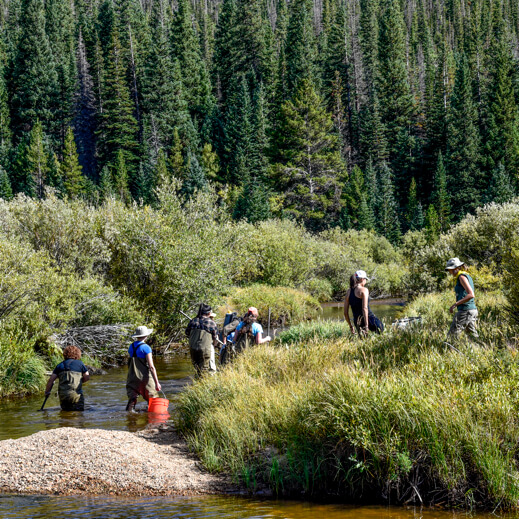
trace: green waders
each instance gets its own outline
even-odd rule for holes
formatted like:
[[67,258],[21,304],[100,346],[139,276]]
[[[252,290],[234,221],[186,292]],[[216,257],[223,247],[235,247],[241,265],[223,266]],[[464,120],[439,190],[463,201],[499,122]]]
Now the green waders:
[[191,358],[196,372],[196,376],[199,377],[208,373],[212,374],[216,373],[215,353],[213,345],[213,336],[208,331],[196,328],[192,328],[190,332],[189,341]]
[[150,375],[150,371],[146,359],[143,359],[136,356],[136,352],[137,348],[133,347],[133,354],[128,361],[128,371],[126,387],[127,393],[129,400],[126,410],[131,411],[135,406],[138,396],[140,395],[147,401],[158,396],[153,378]]
[[58,393],[62,410],[69,411],[84,411],[84,397],[82,391],[82,373],[75,371],[63,371],[58,375],[59,381]]

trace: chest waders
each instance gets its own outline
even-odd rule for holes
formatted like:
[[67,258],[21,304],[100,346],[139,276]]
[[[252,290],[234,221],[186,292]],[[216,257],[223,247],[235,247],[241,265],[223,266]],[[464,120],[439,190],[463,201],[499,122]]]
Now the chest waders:
[[61,408],[66,411],[84,411],[84,397],[82,391],[82,372],[68,370],[65,362],[65,371],[63,371],[58,375],[59,381],[58,393],[60,401]]
[[147,402],[150,397],[156,397],[158,394],[155,388],[155,384],[152,377],[150,377],[150,370],[146,359],[139,358],[136,354],[138,348],[132,345],[132,355],[128,361],[128,371],[126,387],[127,393],[129,400],[127,407],[128,412],[134,408],[137,401],[137,398],[140,394]]
[[193,328],[190,333],[189,340],[190,350],[190,354],[197,376],[216,371],[216,368],[214,364],[214,356],[213,337],[211,333],[203,329]]

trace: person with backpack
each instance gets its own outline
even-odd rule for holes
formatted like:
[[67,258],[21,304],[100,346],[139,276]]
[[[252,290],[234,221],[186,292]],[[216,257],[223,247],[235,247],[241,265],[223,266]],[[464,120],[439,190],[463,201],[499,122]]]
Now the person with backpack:
[[446,266],[445,271],[450,273],[454,277],[456,281],[454,289],[456,297],[456,302],[449,309],[450,313],[454,315],[448,335],[453,336],[458,336],[464,331],[470,336],[474,338],[479,337],[476,327],[476,323],[478,315],[478,311],[475,303],[474,284],[472,277],[464,270],[465,264],[456,257],[448,260]]
[[207,374],[214,374],[216,371],[215,354],[215,348],[217,345],[218,333],[217,326],[213,319],[215,315],[209,305],[202,303],[199,308],[197,317],[191,320],[188,325],[185,332],[189,338],[190,354],[197,378]]
[[135,340],[130,346],[128,352],[130,357],[128,361],[128,372],[126,386],[127,395],[129,399],[127,404],[126,411],[133,412],[139,395],[140,395],[148,402],[150,398],[156,398],[161,388],[157,375],[152,356],[152,348],[145,342],[147,338],[153,331],[145,326],[138,326],[133,337]]
[[221,365],[225,365],[235,353],[235,341],[236,329],[238,325],[242,320],[242,318],[238,317],[237,312],[233,312],[226,315],[222,332],[222,340],[223,344],[220,350],[219,357]]
[[[369,280],[364,270],[358,270],[350,277],[350,288],[346,294],[344,305],[344,314],[345,318],[348,323],[353,334],[358,333],[363,335],[367,335],[369,331],[380,333],[384,330],[384,325],[376,316],[372,311],[369,305],[370,297],[366,285]],[[349,311],[351,306],[353,317],[353,325],[350,320]]]
[[247,313],[241,322],[236,327],[234,340],[235,342],[235,350],[237,354],[252,346],[255,344],[262,344],[271,340],[270,336],[263,337],[263,328],[257,321],[259,316],[258,311],[255,307],[249,307]]
[[55,380],[59,378],[58,394],[62,410],[67,411],[84,411],[84,397],[82,389],[82,384],[88,381],[90,377],[88,370],[81,360],[81,351],[77,346],[69,345],[64,349],[63,353],[64,361],[57,365],[49,379],[45,391],[45,397],[50,395]]

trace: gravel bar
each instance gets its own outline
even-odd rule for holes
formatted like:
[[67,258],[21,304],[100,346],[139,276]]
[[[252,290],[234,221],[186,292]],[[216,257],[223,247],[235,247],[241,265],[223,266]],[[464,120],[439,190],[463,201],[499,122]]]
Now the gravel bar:
[[198,460],[189,452],[185,443],[178,437],[173,427],[164,425],[135,433],[95,429],[60,428],[39,432],[27,437],[0,441],[0,493],[83,495],[123,495],[127,496],[217,494],[237,492],[228,478],[210,474],[203,470]]

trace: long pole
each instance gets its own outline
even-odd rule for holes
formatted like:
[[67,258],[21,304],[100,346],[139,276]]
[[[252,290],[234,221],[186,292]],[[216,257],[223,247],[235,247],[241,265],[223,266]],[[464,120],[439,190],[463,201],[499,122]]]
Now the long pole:
[[270,336],[270,330],[271,314],[271,309],[269,306],[268,313],[268,330],[267,335]]
[[40,409],[39,410],[39,411],[43,411],[44,409],[44,407],[50,395],[46,395],[42,405]]

